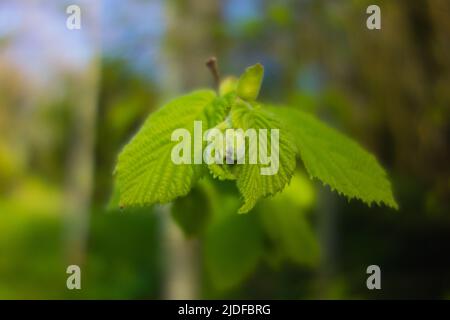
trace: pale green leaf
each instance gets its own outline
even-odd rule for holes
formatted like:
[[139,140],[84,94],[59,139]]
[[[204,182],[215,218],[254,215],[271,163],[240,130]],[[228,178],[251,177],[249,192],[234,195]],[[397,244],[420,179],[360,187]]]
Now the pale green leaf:
[[374,156],[369,153],[351,139],[324,124],[313,116],[309,114],[295,109],[283,107],[269,107],[264,107],[280,117],[294,135],[299,154],[310,176],[320,179],[323,183],[329,185],[331,189],[345,195],[349,198],[358,198],[369,205],[373,202],[378,204],[383,203],[397,210],[398,206],[391,191],[391,185],[384,170],[378,163]]
[[205,268],[214,288],[221,291],[231,289],[237,286],[253,273],[259,262],[262,256],[263,250],[263,233],[257,215],[237,215],[236,211],[239,205],[239,199],[234,196],[223,194],[220,199],[220,206],[217,206],[213,221],[207,229],[203,243],[204,249]]
[[171,140],[171,134],[175,129],[182,128],[188,129],[193,140],[193,124],[197,119],[202,121],[204,131],[223,120],[227,108],[222,99],[216,98],[216,94],[209,90],[200,90],[173,100],[150,116],[139,131],[120,153],[115,171],[120,195],[120,206],[139,205],[149,205],[157,203],[167,203],[178,197],[186,195],[203,172],[202,165],[186,164],[176,165],[171,160],[171,150],[179,142]]
[[304,192],[312,192],[311,181],[305,176],[297,172],[293,177],[289,186],[281,193],[270,199],[264,200],[258,207],[261,214],[262,224],[275,251],[280,256],[300,265],[316,266],[319,262],[320,254],[318,238],[313,229],[311,223],[308,219],[307,210],[312,204],[299,199]]
[[221,96],[224,96],[231,93],[235,92],[237,87],[238,79],[232,76],[229,76],[222,80],[219,87],[219,92]]
[[264,69],[262,65],[258,63],[252,66],[248,67],[238,80],[237,89],[237,95],[241,98],[247,101],[254,101],[258,96],[263,78],[264,73]]

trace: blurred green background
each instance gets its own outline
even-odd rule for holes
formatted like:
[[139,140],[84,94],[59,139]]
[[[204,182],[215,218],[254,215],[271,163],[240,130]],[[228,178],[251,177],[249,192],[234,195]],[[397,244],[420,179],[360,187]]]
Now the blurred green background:
[[[117,299],[214,298],[333,299],[450,298],[450,147],[450,2],[442,0],[393,1],[259,0],[180,0],[24,1],[4,0],[0,2],[0,298],[49,299]],[[266,71],[260,99],[290,105],[311,112],[361,143],[376,156],[390,174],[400,208],[398,212],[382,207],[368,207],[355,200],[348,202],[299,170],[284,193],[263,201],[248,215],[236,215],[240,201],[235,185],[203,179],[190,195],[169,205],[131,210],[108,208],[113,182],[112,172],[118,152],[151,112],[171,98],[197,87],[213,87],[213,80],[204,64],[211,54],[218,58],[221,74],[240,74],[245,67],[261,61]],[[383,290],[366,289],[366,267],[373,264],[381,266]],[[82,268],[81,290],[66,289],[66,267],[76,263]],[[366,8],[373,3],[381,7],[382,30],[366,29]],[[81,30],[66,29],[66,7],[76,3],[81,9]]]

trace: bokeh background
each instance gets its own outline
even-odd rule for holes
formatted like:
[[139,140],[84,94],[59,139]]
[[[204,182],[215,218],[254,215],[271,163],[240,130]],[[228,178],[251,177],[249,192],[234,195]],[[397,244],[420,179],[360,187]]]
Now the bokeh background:
[[[49,299],[115,299],[216,298],[337,299],[450,298],[450,168],[449,164],[450,110],[450,2],[442,0],[388,1],[282,0],[200,0],[62,1],[2,0],[0,4],[0,298]],[[390,174],[400,211],[346,200],[306,176],[301,166],[285,193],[263,202],[246,216],[235,214],[240,202],[235,185],[204,179],[190,195],[169,205],[123,211],[108,205],[113,187],[112,173],[118,152],[151,112],[171,98],[197,87],[213,87],[213,80],[204,64],[211,54],[218,58],[221,74],[240,74],[245,67],[261,61],[266,70],[261,99],[289,105],[311,112],[348,135],[373,152]],[[381,266],[383,290],[366,289],[366,267],[373,264]],[[371,31],[366,28],[366,9],[371,3],[381,6],[382,29]],[[82,269],[81,291],[66,289],[66,267],[77,263]],[[81,30],[66,29],[66,8],[73,3],[81,7]]]

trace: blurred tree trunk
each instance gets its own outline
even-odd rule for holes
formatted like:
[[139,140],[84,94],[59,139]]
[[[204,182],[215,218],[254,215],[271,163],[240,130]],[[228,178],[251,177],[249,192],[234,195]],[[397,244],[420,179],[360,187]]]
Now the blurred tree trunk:
[[[185,1],[173,0],[166,3],[167,24],[166,45],[163,55],[164,65],[166,71],[164,76],[166,97],[171,98],[176,95],[184,93],[197,87],[204,87],[213,82],[205,63],[208,57],[217,53],[219,40],[214,34],[215,26],[220,20],[220,7],[218,1],[202,0]],[[200,247],[198,240],[192,239],[188,240],[181,234],[181,230],[173,223],[168,206],[164,206],[162,210],[163,228],[166,260],[165,265],[166,273],[164,287],[164,298],[171,299],[198,299],[201,280],[200,273]]]
[[83,7],[82,16],[82,29],[70,32],[84,32],[89,39],[90,48],[92,55],[91,61],[82,72],[71,77],[70,82],[72,90],[71,131],[71,144],[68,154],[65,187],[65,226],[64,230],[66,257],[69,264],[83,265],[85,260],[86,244],[88,235],[89,219],[93,182],[94,160],[95,130],[100,65],[99,60],[100,55],[99,40],[99,4],[92,3]]

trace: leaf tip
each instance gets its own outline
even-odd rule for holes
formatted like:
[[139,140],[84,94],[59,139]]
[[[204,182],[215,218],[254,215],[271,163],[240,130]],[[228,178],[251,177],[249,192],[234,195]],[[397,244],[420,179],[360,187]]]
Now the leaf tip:
[[247,101],[254,101],[258,97],[263,78],[264,74],[264,67],[259,63],[251,66],[246,69],[239,79],[237,85],[237,95],[241,98]]

